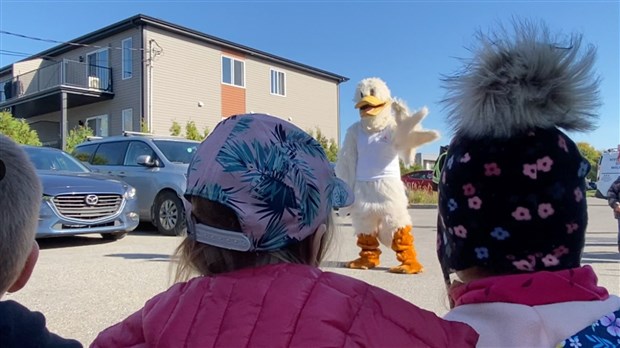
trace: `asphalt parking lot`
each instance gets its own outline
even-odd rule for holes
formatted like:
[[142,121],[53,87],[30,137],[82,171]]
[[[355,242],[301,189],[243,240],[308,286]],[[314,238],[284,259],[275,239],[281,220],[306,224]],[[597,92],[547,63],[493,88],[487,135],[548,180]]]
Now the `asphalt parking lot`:
[[[4,299],[12,299],[20,302],[31,309],[43,312],[47,317],[49,329],[63,336],[75,338],[88,345],[100,331],[141,308],[146,300],[172,285],[171,273],[174,269],[170,258],[181,238],[161,236],[152,228],[141,225],[140,229],[131,233],[124,239],[117,241],[105,241],[99,235],[48,239],[40,240],[41,251],[39,261],[31,280],[21,292],[6,295]],[[386,247],[382,247],[382,266],[370,271],[351,270],[341,267],[345,262],[356,257],[358,253],[349,218],[338,218],[339,231],[333,239],[323,269],[348,275],[382,287],[408,300],[421,307],[443,315],[448,309],[441,273],[435,256],[436,209],[411,209],[417,248],[421,261],[425,267],[425,272],[417,275],[400,275],[388,273],[386,269],[397,264],[394,254]],[[620,294],[620,256],[616,242],[617,226],[610,209],[604,200],[589,198],[589,223],[583,263],[591,265],[599,275],[600,284],[616,295]]]

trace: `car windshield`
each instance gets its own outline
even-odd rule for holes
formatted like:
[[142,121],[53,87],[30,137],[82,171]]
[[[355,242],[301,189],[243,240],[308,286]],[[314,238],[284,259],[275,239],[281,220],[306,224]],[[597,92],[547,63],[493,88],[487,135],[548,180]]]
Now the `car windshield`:
[[90,172],[90,170],[73,157],[65,152],[56,149],[41,147],[25,147],[24,149],[28,155],[31,161],[37,170],[50,171],[62,171],[83,173]]
[[180,163],[189,164],[192,158],[198,147],[199,143],[195,142],[178,141],[170,140],[153,140],[155,144],[169,161],[175,163]]

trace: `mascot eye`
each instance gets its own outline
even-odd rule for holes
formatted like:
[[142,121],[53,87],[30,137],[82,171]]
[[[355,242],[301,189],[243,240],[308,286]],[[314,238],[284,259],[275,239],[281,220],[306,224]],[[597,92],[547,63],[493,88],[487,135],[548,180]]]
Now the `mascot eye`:
[[364,96],[363,92],[360,92],[360,98],[362,98],[363,100]]
[[370,94],[371,96],[375,96],[375,89],[373,88],[370,89]]

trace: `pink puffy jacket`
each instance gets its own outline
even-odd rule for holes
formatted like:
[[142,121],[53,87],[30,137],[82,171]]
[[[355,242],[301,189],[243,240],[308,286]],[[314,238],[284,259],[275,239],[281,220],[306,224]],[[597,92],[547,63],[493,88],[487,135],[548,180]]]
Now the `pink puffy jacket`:
[[302,265],[279,264],[243,270],[213,277],[198,277],[184,283],[179,283],[148,301],[145,307],[124,320],[100,333],[91,347],[332,347],[474,347],[479,336],[468,326],[461,323],[444,321],[431,312],[422,309],[386,291],[349,277]]

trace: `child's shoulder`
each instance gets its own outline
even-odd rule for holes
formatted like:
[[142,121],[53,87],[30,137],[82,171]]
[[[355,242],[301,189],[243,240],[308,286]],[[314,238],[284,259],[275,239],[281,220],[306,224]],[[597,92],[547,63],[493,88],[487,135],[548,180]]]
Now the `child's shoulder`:
[[0,301],[0,347],[7,347],[83,347],[79,342],[71,339],[66,339],[48,331],[46,324],[45,316],[39,312],[32,311],[17,302],[10,300]]

